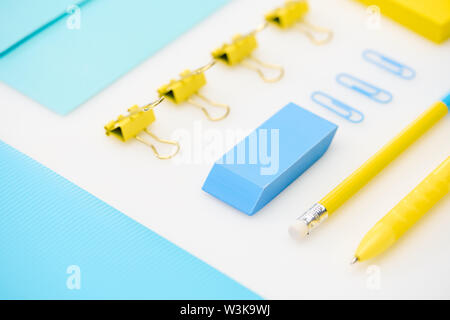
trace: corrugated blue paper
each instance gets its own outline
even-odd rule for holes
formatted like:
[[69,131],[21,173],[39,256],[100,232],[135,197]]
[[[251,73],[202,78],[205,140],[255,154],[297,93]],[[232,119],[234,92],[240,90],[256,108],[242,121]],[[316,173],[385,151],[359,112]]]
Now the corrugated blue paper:
[[[96,198],[50,170],[0,141],[0,300],[5,299],[259,299],[260,297],[195,257]],[[69,277],[76,275],[72,266],[79,269],[79,282]],[[73,289],[73,285],[80,283],[80,290]]]
[[[72,3],[79,3],[80,12],[80,29],[68,29],[68,21],[75,21],[76,15],[68,16],[66,10],[70,1],[64,0],[1,0],[0,5],[0,68],[0,79],[43,105],[60,114],[66,114],[81,104],[143,61],[230,0],[160,0],[73,0]],[[154,73],[148,77],[156,77]]]

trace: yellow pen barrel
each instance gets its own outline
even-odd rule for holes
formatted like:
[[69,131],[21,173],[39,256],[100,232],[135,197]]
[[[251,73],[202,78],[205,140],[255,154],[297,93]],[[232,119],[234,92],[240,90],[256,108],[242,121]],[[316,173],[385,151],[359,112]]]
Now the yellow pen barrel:
[[424,180],[371,229],[366,235],[357,249],[355,256],[358,260],[363,261],[374,257],[382,253],[390,247],[440,200],[450,191],[450,157],[443,163]]
[[341,205],[349,199],[399,155],[448,113],[448,107],[442,102],[438,102],[430,108],[373,156],[325,197],[319,203],[325,207],[329,215],[336,211]]

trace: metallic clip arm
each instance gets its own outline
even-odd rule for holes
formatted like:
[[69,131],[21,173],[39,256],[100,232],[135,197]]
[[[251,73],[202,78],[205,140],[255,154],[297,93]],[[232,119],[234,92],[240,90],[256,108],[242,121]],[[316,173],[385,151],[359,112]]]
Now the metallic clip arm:
[[[252,70],[257,72],[260,77],[266,82],[270,83],[274,83],[279,81],[284,77],[285,71],[283,67],[279,65],[266,63],[252,56],[251,56],[247,59],[253,62],[253,63],[247,62],[249,61],[244,61],[242,62],[244,66]],[[275,77],[271,78],[267,77],[265,73],[263,72],[262,68],[265,68],[274,70],[278,70],[278,75]]]
[[152,102],[148,104],[142,108],[142,111],[146,112],[157,107],[159,105],[165,100],[165,96],[161,96],[157,101]]
[[160,143],[165,144],[172,145],[176,147],[176,150],[171,154],[166,156],[162,156],[158,151],[154,145],[141,137],[137,136],[136,135],[136,140],[150,147],[154,153],[157,158],[161,160],[167,160],[171,159],[177,155],[180,149],[180,146],[178,142],[164,139],[162,139],[157,136],[147,129],[145,129],[144,132],[151,136],[154,139]]
[[200,99],[204,101],[208,104],[212,106],[225,109],[225,112],[222,116],[218,117],[212,117],[208,111],[205,106],[196,101],[192,99],[189,99],[188,102],[194,106],[200,108],[205,115],[208,119],[209,120],[214,122],[219,121],[224,119],[228,116],[230,112],[230,108],[228,105],[220,103],[215,102],[211,100],[199,93],[198,92],[195,96],[199,97]]
[[329,43],[333,38],[333,32],[329,29],[322,27],[317,26],[310,23],[305,20],[304,19],[298,27],[302,33],[304,33],[310,40],[310,41],[316,45],[323,45]]

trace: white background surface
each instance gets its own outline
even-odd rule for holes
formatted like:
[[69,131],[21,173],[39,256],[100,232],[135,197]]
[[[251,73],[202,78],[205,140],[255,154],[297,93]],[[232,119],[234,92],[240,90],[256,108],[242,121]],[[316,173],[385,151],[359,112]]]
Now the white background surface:
[[[368,30],[365,25],[367,17],[364,6],[349,0],[312,0],[309,21],[335,30],[335,40],[327,46],[317,47],[296,31],[281,31],[271,27],[259,35],[260,47],[255,55],[263,60],[283,64],[287,71],[286,77],[278,84],[265,84],[251,71],[238,67],[233,70],[221,65],[206,73],[210,84],[201,93],[232,105],[232,114],[224,121],[215,124],[204,120],[202,113],[191,106],[176,107],[167,103],[157,109],[158,122],[151,129],[161,136],[169,136],[176,128],[184,128],[193,133],[195,120],[201,120],[202,130],[217,129],[223,132],[229,129],[241,129],[248,133],[290,101],[294,102],[339,125],[337,136],[325,156],[270,204],[253,217],[246,216],[201,191],[201,187],[212,165],[212,160],[199,164],[180,165],[155,159],[150,149],[136,142],[125,144],[104,135],[103,126],[134,104],[142,105],[156,98],[155,89],[186,68],[195,68],[209,61],[209,52],[236,33],[249,31],[259,24],[265,12],[281,4],[282,0],[235,0],[66,117],[59,116],[5,85],[0,83],[2,120],[0,139],[18,149],[266,298],[274,299],[363,298],[450,298],[450,214],[450,197],[440,203],[388,253],[373,261],[353,267],[348,266],[355,249],[365,233],[406,194],[450,154],[450,116],[444,119],[342,208],[304,243],[295,243],[286,232],[289,224],[348,175],[405,126],[450,89],[450,42],[438,46],[386,19],[382,19],[381,30]],[[394,101],[387,105],[381,105],[337,85],[334,79],[338,72],[348,72],[394,92]],[[313,103],[309,97],[314,90],[326,91],[364,112],[367,118],[361,125],[351,124]],[[413,67],[419,76],[412,81],[402,80],[365,62],[360,55],[365,48],[374,48]],[[379,267],[380,289],[375,289],[369,284],[378,277],[371,265]]]

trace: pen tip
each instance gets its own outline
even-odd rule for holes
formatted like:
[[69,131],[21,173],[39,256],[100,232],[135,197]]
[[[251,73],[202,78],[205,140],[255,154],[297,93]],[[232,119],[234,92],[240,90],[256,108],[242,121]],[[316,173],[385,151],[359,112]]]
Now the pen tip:
[[356,257],[355,256],[351,262],[351,265],[357,264],[356,263],[360,260]]

